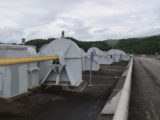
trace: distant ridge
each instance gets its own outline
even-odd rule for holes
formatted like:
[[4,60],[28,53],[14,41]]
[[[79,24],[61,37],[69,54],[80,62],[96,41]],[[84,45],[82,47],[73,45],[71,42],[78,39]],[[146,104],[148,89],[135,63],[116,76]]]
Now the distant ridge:
[[[81,48],[82,48],[86,51],[91,47],[97,47],[102,50],[105,51],[106,51],[112,48],[119,49],[123,50],[128,53],[139,54],[151,54],[160,53],[160,34],[156,35],[150,36],[145,37],[131,38],[115,40],[111,40],[95,41],[81,41],[71,37],[65,37],[75,42]],[[33,45],[37,47],[37,51],[45,44],[47,44],[56,39],[57,38],[51,38],[47,39],[37,39],[31,40],[26,42],[26,45]]]
[[112,46],[112,47],[117,45],[118,44],[120,40],[105,40],[108,45]]

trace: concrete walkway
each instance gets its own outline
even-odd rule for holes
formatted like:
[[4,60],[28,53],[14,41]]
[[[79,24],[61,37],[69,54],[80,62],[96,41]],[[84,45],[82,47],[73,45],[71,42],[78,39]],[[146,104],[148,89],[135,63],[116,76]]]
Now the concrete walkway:
[[132,87],[131,96],[129,110],[129,115],[128,120],[160,120],[160,61],[157,60],[153,58],[146,58],[138,57],[136,58],[135,59],[133,72]]

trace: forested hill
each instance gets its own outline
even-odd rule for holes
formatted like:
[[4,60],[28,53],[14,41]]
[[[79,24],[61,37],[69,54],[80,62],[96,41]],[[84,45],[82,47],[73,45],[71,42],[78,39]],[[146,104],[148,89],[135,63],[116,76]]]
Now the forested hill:
[[[96,41],[86,41],[88,42],[80,41],[70,37],[65,37],[69,39],[70,39],[76,43],[79,47],[84,49],[86,51],[91,47],[97,47],[102,50],[105,51],[106,51],[112,48],[119,49],[123,50],[128,53],[141,54],[155,54],[156,52],[160,53],[160,35],[155,35],[155,36],[139,38],[132,38],[116,40],[112,40]],[[48,39],[39,39],[31,40],[26,42],[26,45],[33,45],[37,47],[37,51],[45,44],[47,44],[52,41],[56,39],[54,38],[50,38]]]
[[[86,52],[90,47],[94,47],[93,46],[98,48],[104,51],[106,51],[110,49],[111,49],[111,45],[110,47],[106,42],[107,41],[89,41],[91,42],[87,41],[87,42],[80,41],[70,37],[66,37],[66,38],[71,40],[75,42],[80,48],[83,48]],[[45,44],[47,44],[52,41],[56,39],[54,38],[50,38],[48,39],[39,39],[31,40],[26,42],[26,45],[32,45],[36,46],[38,52],[40,48]]]
[[151,54],[160,53],[160,35],[158,35],[154,36],[141,38],[135,38],[125,39],[119,40],[118,45],[117,43],[114,47],[118,49],[121,49],[129,53],[140,54]]

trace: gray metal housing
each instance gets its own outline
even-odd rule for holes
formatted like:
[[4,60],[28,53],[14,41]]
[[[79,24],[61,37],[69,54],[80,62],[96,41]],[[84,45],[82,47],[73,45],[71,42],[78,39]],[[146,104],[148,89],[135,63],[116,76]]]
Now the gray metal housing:
[[[39,85],[39,69],[36,62],[32,63],[18,64],[12,65],[0,66],[0,97],[5,98],[9,98],[27,92],[29,88],[32,88],[38,85]],[[33,47],[29,46],[15,45],[1,44],[0,47],[0,58],[14,58],[33,57],[37,57],[38,55]]]
[[40,56],[58,56],[59,58],[59,64],[55,64],[53,63],[54,61],[52,60],[48,61],[44,61],[39,63],[40,67],[40,80],[41,84],[47,83],[49,85],[65,85],[78,86],[82,81],[82,63],[81,58],[82,60],[82,54],[80,48],[72,41],[68,39],[62,38],[61,38],[53,41],[47,45],[42,48],[39,53]]

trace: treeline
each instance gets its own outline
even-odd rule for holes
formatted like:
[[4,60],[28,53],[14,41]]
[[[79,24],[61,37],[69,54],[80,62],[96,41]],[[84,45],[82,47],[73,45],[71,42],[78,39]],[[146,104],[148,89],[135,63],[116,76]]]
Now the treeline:
[[50,38],[48,39],[37,39],[31,40],[26,42],[25,45],[29,45],[36,46],[36,47],[37,53],[41,47],[46,44],[47,44],[56,39],[57,38]]
[[115,49],[120,49],[125,51],[126,52],[136,54],[154,54],[158,53],[159,55],[160,51],[160,36],[158,35],[156,36],[147,37],[141,38],[132,38],[119,40],[119,43],[113,47],[117,48]]
[[70,37],[66,37],[66,38],[71,40],[75,42],[78,46],[86,51],[90,48],[92,47],[96,47],[104,51],[109,51],[107,50],[111,49],[111,46],[109,45],[104,41],[85,41],[87,42],[80,41]]
[[[160,35],[158,35],[154,36],[141,38],[134,38],[124,39],[113,41],[115,40],[93,41],[88,41],[86,42],[80,41],[70,37],[65,37],[69,39],[70,39],[76,43],[79,47],[84,49],[86,51],[91,47],[96,47],[104,51],[106,51],[112,48],[116,49],[120,49],[123,50],[128,53],[139,54],[152,54],[159,53],[160,55]],[[47,44],[56,39],[57,38],[51,38],[47,39],[39,39],[31,40],[27,42],[26,41],[26,45],[32,45],[36,46],[37,50],[37,51],[45,44]],[[116,41],[116,45],[115,43]]]
[[[104,51],[106,51],[110,49],[111,49],[111,45],[110,47],[105,41],[94,41],[88,42],[90,41],[86,42],[83,42],[70,37],[66,37],[66,38],[71,40],[75,42],[78,46],[86,51],[91,47],[96,47]],[[26,45],[31,45],[36,46],[37,51],[39,51],[42,46],[49,43],[54,40],[56,39],[54,38],[51,38],[47,39],[37,39],[31,40],[26,42]]]

